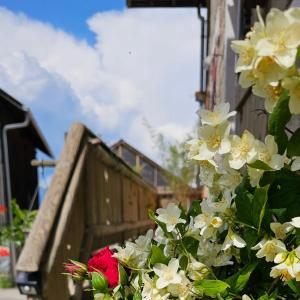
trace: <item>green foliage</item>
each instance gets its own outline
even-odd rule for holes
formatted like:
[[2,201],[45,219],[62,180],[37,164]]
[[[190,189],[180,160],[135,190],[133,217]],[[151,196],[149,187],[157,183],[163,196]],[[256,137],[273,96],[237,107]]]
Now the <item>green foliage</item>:
[[266,171],[270,171],[273,169],[265,163],[259,160],[257,160],[254,162],[249,164],[249,166],[253,168],[262,170]]
[[300,296],[300,283],[294,280],[291,280],[287,282],[288,285],[293,292],[298,296]]
[[136,291],[133,297],[133,300],[142,300],[142,296],[141,296],[140,292]]
[[0,289],[9,288],[11,288],[13,285],[13,283],[11,279],[10,278],[10,277],[2,275],[1,277],[0,275]]
[[268,198],[267,191],[268,193],[269,186],[264,186],[266,187],[258,188],[256,189],[253,197],[252,204],[252,209],[251,213],[253,222],[253,224],[258,230],[259,233],[260,231],[261,226],[265,213],[265,209]]
[[153,265],[157,264],[158,263],[167,264],[169,260],[169,258],[168,258],[164,255],[162,247],[156,246],[157,245],[152,245],[150,257],[150,264]]
[[272,172],[272,175],[266,174],[261,180],[263,184],[270,184],[268,195],[268,203],[271,209],[280,209],[285,211],[285,215],[288,220],[292,218],[300,215],[300,207],[299,203],[300,193],[300,176],[293,172],[287,169],[281,169],[280,171]]
[[294,133],[290,139],[287,146],[287,154],[289,157],[300,156],[300,128],[298,128]]
[[188,214],[188,218],[197,216],[198,215],[202,212],[201,211],[200,201],[193,201],[190,207]]
[[92,272],[91,274],[92,278],[91,281],[93,288],[96,294],[97,293],[106,293],[108,290],[108,282],[105,276],[100,272]]
[[189,253],[193,256],[196,257],[197,252],[199,245],[199,241],[196,239],[192,237],[188,236],[185,236],[182,241],[183,245],[187,251]]
[[226,281],[230,286],[232,291],[236,293],[243,291],[243,290],[247,284],[253,271],[254,271],[258,263],[257,262],[253,262],[230,277],[226,279]]
[[11,203],[12,208],[13,220],[12,224],[2,227],[0,233],[0,244],[6,244],[13,241],[16,245],[21,246],[24,244],[27,234],[30,230],[35,219],[37,214],[37,211],[22,210],[14,199]]
[[119,275],[119,283],[122,285],[126,285],[128,282],[128,280],[126,272],[121,264],[118,265]]
[[288,123],[291,118],[291,115],[288,104],[289,102],[289,97],[287,91],[285,91],[281,96],[272,112],[269,117],[268,124],[268,133],[274,136],[276,142],[278,146],[279,152],[281,154],[283,154],[286,149],[288,142],[288,137],[285,131],[286,124]]
[[198,280],[200,281],[195,281],[194,284],[195,289],[200,295],[204,295],[208,296],[213,297],[226,291],[229,287],[229,286],[226,282],[218,280]]

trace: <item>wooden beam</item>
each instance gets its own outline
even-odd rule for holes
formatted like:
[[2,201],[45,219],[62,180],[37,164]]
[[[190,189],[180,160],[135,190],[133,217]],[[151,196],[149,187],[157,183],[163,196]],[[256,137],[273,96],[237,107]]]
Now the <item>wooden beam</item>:
[[91,227],[91,231],[92,231],[94,236],[107,236],[120,233],[123,233],[127,231],[149,227],[149,228],[154,225],[153,221],[149,220],[144,220],[146,221],[132,222],[128,222],[119,224],[105,225],[96,225]]
[[47,192],[40,208],[36,219],[34,223],[30,234],[26,241],[20,256],[16,267],[17,271],[34,272],[39,271],[40,264],[53,227],[57,216],[65,197],[66,189],[70,180],[81,149],[81,144],[86,133],[86,129],[81,123],[75,123],[71,128],[67,136],[65,146],[62,153],[54,174],[50,187]]
[[31,161],[31,166],[36,167],[55,167],[57,165],[58,161],[56,160],[40,160],[34,159],[32,160]]

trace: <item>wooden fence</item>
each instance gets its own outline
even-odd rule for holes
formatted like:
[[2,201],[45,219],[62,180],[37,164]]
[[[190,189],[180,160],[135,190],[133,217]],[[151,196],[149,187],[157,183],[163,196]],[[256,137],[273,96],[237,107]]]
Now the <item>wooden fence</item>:
[[147,209],[156,209],[157,201],[157,195],[155,190],[148,185],[119,158],[99,139],[81,124],[75,123],[68,133],[62,154],[57,164],[51,184],[39,211],[35,222],[17,263],[17,271],[29,274],[37,274],[41,282],[41,299],[53,300],[82,299],[81,287],[70,288],[70,282],[61,274],[63,271],[62,264],[70,258],[72,259],[86,261],[92,251],[108,244],[120,242],[144,232],[152,225],[147,216]]

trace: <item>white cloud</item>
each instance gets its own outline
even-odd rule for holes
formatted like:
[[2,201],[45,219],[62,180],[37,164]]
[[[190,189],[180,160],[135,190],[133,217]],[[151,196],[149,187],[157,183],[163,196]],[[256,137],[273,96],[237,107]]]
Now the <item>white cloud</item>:
[[121,137],[126,139],[142,150],[153,156],[153,150],[148,132],[141,120],[146,119],[151,125],[172,138],[181,138],[186,131],[191,131],[196,118],[194,112],[197,108],[192,95],[198,87],[199,23],[195,10],[150,10],[127,10],[120,12],[108,12],[95,14],[88,21],[88,25],[95,34],[97,43],[93,46],[48,24],[33,20],[21,14],[17,14],[0,7],[0,35],[1,39],[0,56],[0,86],[31,106],[35,104],[36,108],[53,110],[51,117],[52,127],[45,129],[50,131],[56,123],[54,112],[59,110],[61,119],[64,114],[72,118],[80,118],[96,131],[109,139]]

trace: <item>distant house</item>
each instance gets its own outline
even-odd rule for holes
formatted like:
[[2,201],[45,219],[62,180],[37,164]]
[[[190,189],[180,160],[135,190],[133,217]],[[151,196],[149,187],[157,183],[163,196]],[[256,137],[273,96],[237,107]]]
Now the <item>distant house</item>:
[[[15,199],[22,209],[37,208],[38,204],[38,177],[37,168],[31,166],[31,160],[35,159],[37,149],[52,157],[52,153],[46,141],[36,123],[29,109],[4,91],[0,89],[0,127],[1,131],[0,138],[0,205],[3,207],[10,207],[9,203],[11,199]],[[2,224],[7,221],[6,217],[2,215],[0,221]]]
[[[116,154],[120,157],[138,173],[140,174],[145,181],[151,185],[156,189],[158,193],[159,201],[160,206],[164,207],[170,202],[174,202],[179,201],[171,188],[170,188],[167,177],[168,171],[155,162],[138,150],[121,139],[111,147]],[[184,199],[185,204],[189,204],[190,200],[195,200],[192,198],[196,197],[194,189],[188,187],[191,192],[187,199]]]

